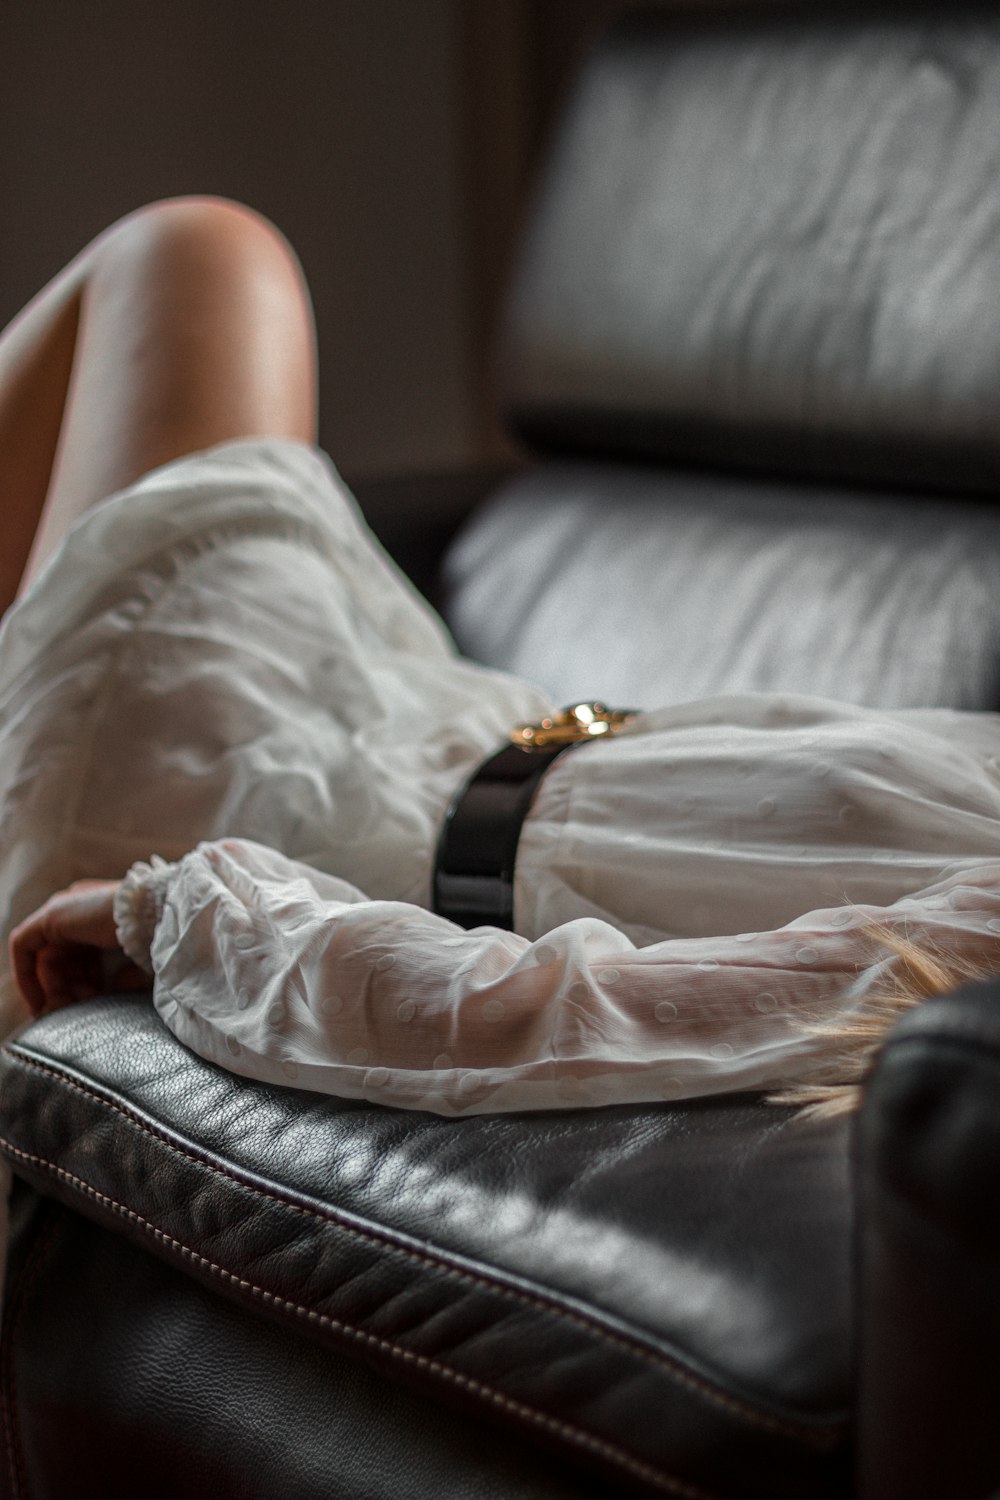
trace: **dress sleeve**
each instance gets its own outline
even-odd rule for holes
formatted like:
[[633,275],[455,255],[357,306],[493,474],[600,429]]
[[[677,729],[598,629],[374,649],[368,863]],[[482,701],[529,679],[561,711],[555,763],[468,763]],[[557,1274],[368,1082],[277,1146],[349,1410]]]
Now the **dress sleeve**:
[[812,912],[773,932],[666,941],[640,949],[614,927],[590,917],[568,922],[536,942],[495,928],[465,930],[417,906],[368,899],[354,887],[245,840],[202,844],[176,865],[135,866],[127,878],[121,912],[155,913],[148,958],[155,975],[154,1002],[167,1025],[194,1051],[237,1072],[262,1080],[447,1115],[662,1100],[799,1084],[850,1081],[830,1075],[833,1052],[823,1028],[851,1017],[891,958],[870,931],[874,925],[975,962],[1000,958],[1000,863],[951,870],[934,885],[890,907],[842,907]]

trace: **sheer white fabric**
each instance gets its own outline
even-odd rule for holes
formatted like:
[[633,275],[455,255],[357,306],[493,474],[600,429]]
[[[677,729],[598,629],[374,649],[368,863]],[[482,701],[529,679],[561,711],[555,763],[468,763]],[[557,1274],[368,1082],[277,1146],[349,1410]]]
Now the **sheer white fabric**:
[[815,911],[774,932],[660,942],[639,950],[622,931],[593,917],[578,918],[536,940],[486,927],[469,933],[413,904],[369,900],[352,886],[245,840],[203,844],[176,865],[134,866],[121,892],[116,914],[125,950],[155,973],[155,1004],[171,1031],[200,1054],[248,1076],[396,1106],[458,1114],[670,1099],[802,1081],[838,1081],[827,1044],[814,1028],[849,1016],[884,963],[865,930],[875,921],[919,941],[985,958],[996,951],[1000,929],[1000,863],[956,871],[890,908],[851,906]]
[[[244,1073],[448,1113],[677,1097],[823,1076],[824,1047],[808,1025],[856,1005],[879,959],[860,934],[873,915],[909,933],[990,958],[1000,922],[1000,718],[930,709],[883,713],[808,697],[727,696],[642,714],[628,735],[572,753],[545,777],[521,837],[515,893],[517,936],[488,931],[466,936],[426,913],[433,842],[451,795],[516,720],[538,718],[553,706],[532,684],[461,661],[442,624],[375,543],[328,459],[301,443],[250,439],[196,454],[153,472],[83,517],[0,631],[0,927],[5,932],[56,889],[84,876],[114,876],[158,854],[170,868],[133,874],[133,898],[146,880],[164,897],[164,916],[150,942],[159,1010],[189,1045]],[[0,956],[0,1030],[24,1016]]]
[[[366,530],[349,493],[324,454],[296,442],[261,439],[229,443],[164,466],[85,514],[0,630],[0,936],[73,879],[121,875],[137,859],[179,858],[200,840],[240,834],[354,881],[373,895],[426,903],[431,852],[442,813],[463,777],[519,720],[537,718],[552,705],[531,685],[459,659],[445,628]],[[0,1035],[25,1016],[7,969],[5,941],[0,958]]]
[[0,627],[0,1039],[28,1018],[6,961],[8,932],[53,892],[82,877],[117,875],[154,852],[176,860],[203,838],[244,835],[362,883],[374,895],[424,902],[436,827],[458,783],[516,721],[537,718],[552,706],[532,685],[461,662],[445,629],[371,537],[329,459],[307,445],[270,438],[230,442],[156,469],[83,515]]

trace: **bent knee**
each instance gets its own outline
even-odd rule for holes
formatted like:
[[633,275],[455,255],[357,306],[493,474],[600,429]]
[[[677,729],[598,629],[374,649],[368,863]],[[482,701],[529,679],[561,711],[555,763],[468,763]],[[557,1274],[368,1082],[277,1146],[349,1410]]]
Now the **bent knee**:
[[271,220],[255,209],[239,201],[213,195],[185,195],[152,201],[124,216],[113,228],[125,229],[134,226],[173,236],[200,238],[229,238],[236,242],[277,248],[287,255],[291,253],[288,242]]
[[160,270],[169,265],[207,275],[220,274],[228,280],[244,271],[256,277],[266,275],[269,281],[283,281],[291,294],[308,301],[303,274],[295,252],[282,232],[261,213],[238,201],[212,196],[186,196],[154,201],[137,209],[115,222],[101,239],[107,259],[152,260]]

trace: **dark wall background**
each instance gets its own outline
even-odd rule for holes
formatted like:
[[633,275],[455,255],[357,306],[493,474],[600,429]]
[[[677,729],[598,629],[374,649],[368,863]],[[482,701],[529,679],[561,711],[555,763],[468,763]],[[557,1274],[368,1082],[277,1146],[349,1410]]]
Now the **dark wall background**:
[[5,322],[83,244],[113,219],[148,200],[190,192],[242,198],[276,221],[296,246],[312,286],[321,346],[321,438],[349,477],[370,478],[494,459],[506,452],[491,409],[489,346],[515,229],[552,116],[590,33],[628,0],[282,0],[163,0],[147,7],[130,0],[5,0],[0,6],[0,205],[0,322]]

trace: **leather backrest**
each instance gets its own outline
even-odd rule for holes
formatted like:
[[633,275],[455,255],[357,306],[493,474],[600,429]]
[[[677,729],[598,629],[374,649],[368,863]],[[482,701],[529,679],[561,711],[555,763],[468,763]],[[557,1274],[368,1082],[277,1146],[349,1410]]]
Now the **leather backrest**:
[[631,16],[594,50],[566,115],[541,187],[510,305],[503,361],[507,412],[523,436],[551,448],[656,455],[784,473],[980,491],[995,489],[1000,470],[1000,14],[994,6],[961,3],[935,7],[812,5],[784,11]]

